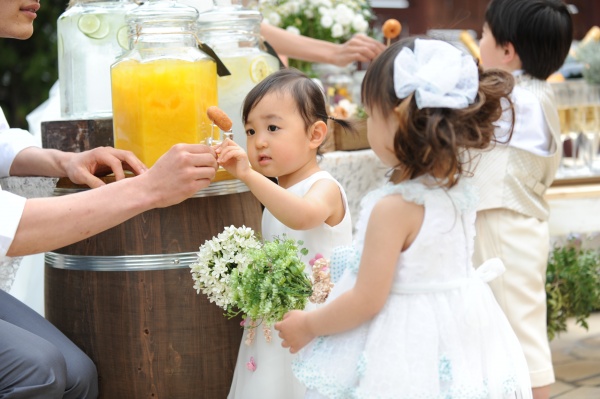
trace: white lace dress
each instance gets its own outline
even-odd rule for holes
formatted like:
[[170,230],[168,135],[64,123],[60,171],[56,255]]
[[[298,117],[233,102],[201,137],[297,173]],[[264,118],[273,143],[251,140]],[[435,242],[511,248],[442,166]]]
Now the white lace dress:
[[[250,330],[245,331],[241,342],[231,387],[228,399],[303,399],[305,394],[305,388],[294,376],[292,372],[291,363],[295,355],[290,354],[289,350],[281,346],[281,340],[272,327],[266,328],[271,337],[268,342],[263,335],[263,326],[256,328],[254,339],[250,343],[246,344]],[[335,226],[323,224],[309,230],[300,231],[291,229],[280,222],[265,208],[262,221],[262,234],[264,239],[271,240],[276,236],[282,237],[284,235],[304,242],[303,246],[309,251],[307,258],[302,260],[307,261],[318,253],[329,258],[334,247],[352,245],[352,223],[345,192],[341,186],[328,172],[320,171],[286,190],[302,198],[314,183],[322,179],[332,180],[338,184],[344,203],[346,213],[342,221]],[[318,305],[308,303],[306,308],[311,309]],[[307,273],[311,270],[306,268]]]
[[472,187],[464,180],[450,190],[426,187],[421,180],[412,180],[396,185],[388,185],[369,194],[362,202],[362,211],[357,224],[357,234],[353,247],[338,248],[332,256],[333,278],[339,279],[331,294],[330,301],[354,285],[368,219],[375,204],[385,195],[402,194],[405,199],[425,206],[425,214],[422,227],[414,242],[398,259],[392,291],[385,305],[376,317],[356,329],[340,334],[318,338],[301,351],[293,363],[294,375],[308,387],[306,398],[403,398],[428,399],[531,398],[531,391],[527,366],[519,343],[486,282],[503,271],[503,264],[498,260],[490,261],[476,271],[471,264],[475,232],[474,228],[476,197]]

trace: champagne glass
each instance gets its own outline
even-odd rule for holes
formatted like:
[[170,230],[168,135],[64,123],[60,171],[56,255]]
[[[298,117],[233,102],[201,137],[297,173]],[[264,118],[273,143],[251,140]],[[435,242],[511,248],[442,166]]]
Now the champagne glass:
[[558,174],[561,176],[572,176],[574,168],[576,164],[577,147],[576,143],[578,133],[575,124],[576,87],[569,81],[564,82],[552,83],[552,87],[555,95],[556,103],[560,122],[562,155]]
[[582,155],[587,166],[592,174],[600,173],[600,163],[598,157],[598,153],[600,138],[600,85],[586,83],[584,100],[585,99],[583,106],[579,107],[577,120],[582,134],[580,137],[582,142],[583,148]]

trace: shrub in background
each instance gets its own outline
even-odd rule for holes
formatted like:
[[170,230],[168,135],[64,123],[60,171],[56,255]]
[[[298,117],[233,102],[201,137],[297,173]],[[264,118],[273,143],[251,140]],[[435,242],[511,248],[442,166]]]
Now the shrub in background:
[[581,249],[581,240],[576,237],[571,237],[565,245],[555,247],[551,252],[548,263],[546,286],[547,300],[547,331],[549,339],[553,339],[561,333],[567,331],[567,319],[573,317],[578,325],[588,329],[587,319],[593,311],[600,309],[600,252],[596,249]]

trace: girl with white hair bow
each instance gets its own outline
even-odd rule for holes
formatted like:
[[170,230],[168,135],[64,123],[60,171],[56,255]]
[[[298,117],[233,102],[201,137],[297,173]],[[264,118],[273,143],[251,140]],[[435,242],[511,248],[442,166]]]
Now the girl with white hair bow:
[[531,398],[531,391],[527,367],[519,342],[486,283],[505,270],[500,259],[491,259],[475,271],[471,261],[475,231],[476,194],[465,176],[472,173],[471,163],[463,155],[468,148],[486,149],[494,140],[494,122],[501,116],[503,104],[511,106],[508,96],[514,83],[510,75],[501,71],[481,71],[473,59],[447,43],[436,40],[410,38],[390,46],[370,65],[363,82],[362,99],[368,114],[368,138],[373,151],[393,170],[389,183],[364,197],[353,248],[336,248],[331,257],[332,276],[341,264],[344,269],[325,306],[313,311],[291,311],[276,326],[284,346],[294,353],[301,350],[293,367],[295,374],[307,387],[307,398]]

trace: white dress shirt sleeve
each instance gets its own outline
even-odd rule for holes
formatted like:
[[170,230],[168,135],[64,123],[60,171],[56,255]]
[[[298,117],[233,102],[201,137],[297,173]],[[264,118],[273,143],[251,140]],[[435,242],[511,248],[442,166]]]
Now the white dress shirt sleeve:
[[5,256],[13,240],[21,218],[25,204],[26,198],[22,197],[0,189],[0,260]]
[[[26,131],[21,129],[11,129],[8,124],[0,107],[0,177],[4,177],[9,176],[9,172],[13,161],[17,154],[22,150],[31,146],[37,146],[36,142],[32,135]],[[26,198],[4,191],[0,188],[0,260],[5,256],[13,240],[21,218],[25,204]]]
[[10,168],[14,159],[19,152],[28,147],[37,146],[36,140],[34,138],[29,132],[21,129],[11,129],[8,124],[1,108],[0,109],[0,177],[4,177],[9,176]]

